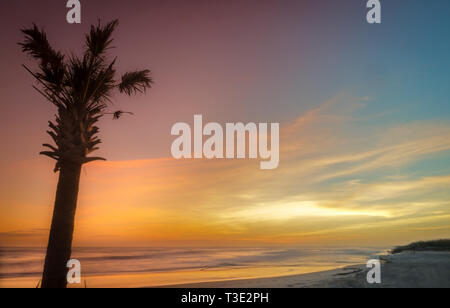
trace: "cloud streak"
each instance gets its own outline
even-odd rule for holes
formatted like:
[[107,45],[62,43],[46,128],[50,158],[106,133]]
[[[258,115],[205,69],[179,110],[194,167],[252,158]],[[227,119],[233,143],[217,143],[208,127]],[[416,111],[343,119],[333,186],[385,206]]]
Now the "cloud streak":
[[354,241],[377,236],[379,227],[403,239],[413,235],[420,230],[427,230],[428,235],[448,234],[449,230],[442,220],[449,212],[450,196],[446,188],[450,183],[450,172],[415,174],[408,169],[418,163],[431,161],[437,156],[448,157],[450,148],[450,124],[444,121],[419,122],[375,128],[359,124],[360,114],[371,101],[367,98],[359,98],[346,95],[339,95],[281,127],[280,164],[278,170],[260,171],[254,160],[176,160],[169,158],[129,161],[116,161],[96,163],[86,168],[81,189],[76,238],[82,241],[95,240],[99,241],[176,242],[274,243]]

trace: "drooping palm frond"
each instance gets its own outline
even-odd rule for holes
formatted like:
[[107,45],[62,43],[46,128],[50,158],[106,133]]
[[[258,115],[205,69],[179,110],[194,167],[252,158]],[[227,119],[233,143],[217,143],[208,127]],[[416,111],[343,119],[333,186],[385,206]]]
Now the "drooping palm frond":
[[150,76],[150,70],[143,70],[141,71],[137,71],[125,73],[122,77],[122,81],[119,85],[119,89],[121,93],[124,93],[128,95],[135,94],[139,92],[141,93],[145,92],[147,88],[151,88],[151,84],[154,82]]
[[107,24],[102,28],[99,20],[98,26],[91,26],[90,33],[86,37],[86,45],[87,51],[95,57],[97,57],[106,52],[111,46],[113,39],[111,38],[112,34],[120,22],[117,20],[113,20]]

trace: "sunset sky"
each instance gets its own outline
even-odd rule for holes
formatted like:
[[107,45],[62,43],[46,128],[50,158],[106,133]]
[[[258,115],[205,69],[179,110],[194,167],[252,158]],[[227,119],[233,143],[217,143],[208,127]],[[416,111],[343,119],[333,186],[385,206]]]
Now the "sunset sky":
[[[35,65],[21,51],[17,43],[23,39],[19,30],[35,22],[46,29],[51,44],[60,51],[77,53],[82,50],[84,34],[99,18],[104,22],[117,18],[121,20],[110,55],[117,56],[118,73],[149,67],[155,80],[155,86],[146,95],[129,98],[117,95],[112,110],[123,109],[134,113],[115,122],[106,116],[101,123],[102,148],[96,155],[106,157],[109,161],[85,165],[83,169],[74,240],[74,246],[174,246],[343,245],[392,245],[417,240],[450,237],[450,2],[446,0],[424,1],[382,1],[382,25],[369,25],[366,21],[366,0],[283,1],[249,0],[210,1],[82,0],[82,25],[66,24],[65,1],[33,1],[18,0],[1,2],[0,130],[1,150],[0,171],[0,246],[46,246],[57,180],[52,161],[38,155],[42,144],[50,141],[45,131],[56,110],[32,89],[33,80],[20,64]],[[258,160],[175,160],[171,158],[171,126],[177,122],[193,123],[193,114],[202,114],[205,122],[280,122],[280,164],[277,170],[260,170]]]

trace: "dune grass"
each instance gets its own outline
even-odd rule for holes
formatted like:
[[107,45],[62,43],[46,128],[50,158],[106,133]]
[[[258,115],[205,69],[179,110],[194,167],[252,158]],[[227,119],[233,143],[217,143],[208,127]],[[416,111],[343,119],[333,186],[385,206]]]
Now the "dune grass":
[[443,239],[439,240],[425,241],[415,242],[408,245],[395,247],[391,252],[392,254],[396,254],[407,251],[450,251],[450,239]]

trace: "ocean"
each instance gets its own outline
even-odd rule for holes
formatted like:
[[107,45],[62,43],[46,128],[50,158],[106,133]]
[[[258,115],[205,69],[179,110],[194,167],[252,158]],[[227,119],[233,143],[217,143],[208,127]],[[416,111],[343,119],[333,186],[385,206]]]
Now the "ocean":
[[[79,260],[81,264],[82,283],[71,287],[85,287],[89,288],[104,287],[145,287],[213,281],[283,276],[308,273],[333,269],[355,264],[364,264],[375,255],[384,252],[377,248],[320,248],[316,247],[248,248],[163,248],[145,247],[133,248],[129,247],[99,248],[73,248],[72,258]],[[45,254],[45,248],[15,247],[1,247],[0,252],[0,287],[27,287],[34,288],[38,286],[40,282]]]

